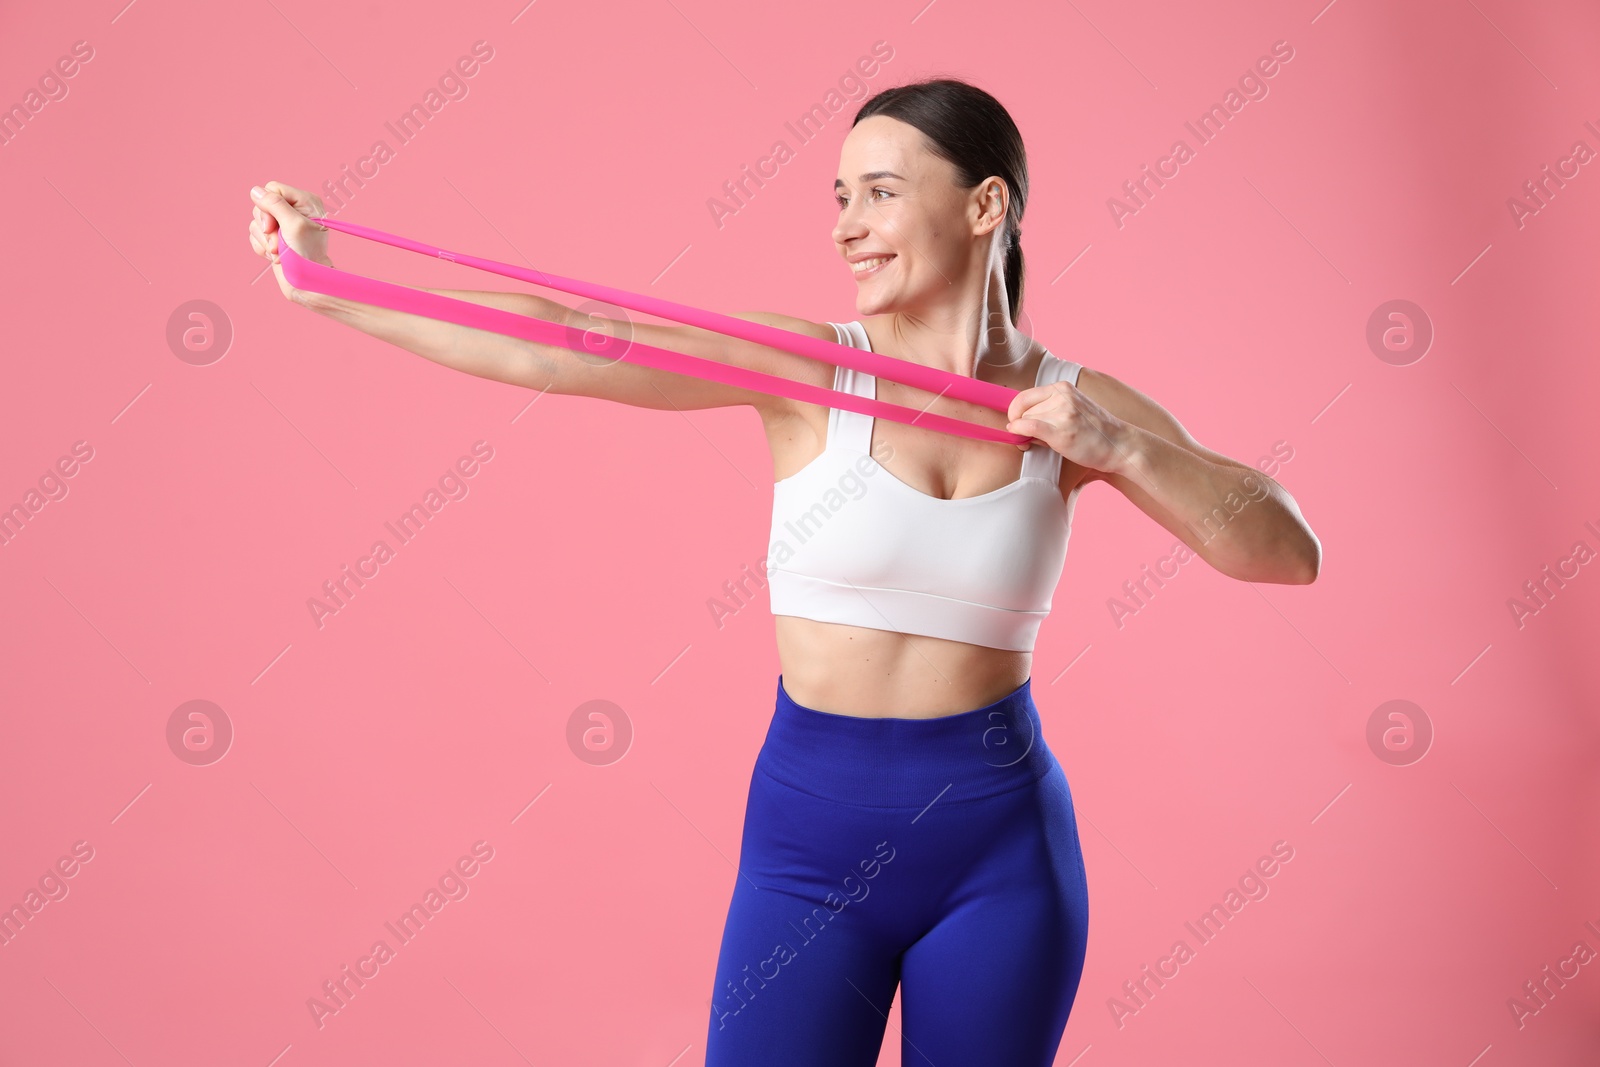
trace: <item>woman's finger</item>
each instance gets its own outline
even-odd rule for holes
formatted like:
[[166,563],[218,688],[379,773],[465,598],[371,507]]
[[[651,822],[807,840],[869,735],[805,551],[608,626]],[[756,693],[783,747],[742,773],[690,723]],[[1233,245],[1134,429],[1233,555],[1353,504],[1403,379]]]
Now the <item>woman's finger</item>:
[[1008,406],[1008,419],[1014,420],[1021,417],[1025,411],[1034,404],[1039,387],[1030,387],[1017,393]]
[[308,217],[315,217],[323,214],[320,199],[313,193],[274,180],[266,183],[265,188],[277,193],[300,213]]
[[[1005,429],[1009,432],[1020,434],[1031,437],[1035,428],[1029,420],[1018,418],[1008,422]],[[1034,442],[1030,439],[1029,441],[1016,444],[1019,451],[1026,451]]]

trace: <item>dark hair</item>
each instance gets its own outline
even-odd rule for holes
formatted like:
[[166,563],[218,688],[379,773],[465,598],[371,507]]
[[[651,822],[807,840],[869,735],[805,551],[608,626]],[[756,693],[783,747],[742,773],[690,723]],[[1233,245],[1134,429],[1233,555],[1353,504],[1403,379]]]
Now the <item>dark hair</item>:
[[1015,321],[1023,296],[1024,260],[1020,245],[1020,221],[1025,208],[1028,188],[1026,155],[1020,133],[1006,109],[990,93],[964,82],[948,78],[935,78],[882,90],[866,102],[857,113],[851,127],[867,117],[884,114],[913,126],[927,137],[935,154],[953,164],[963,188],[972,188],[991,175],[1003,179],[1010,193],[1005,231],[1008,239],[1004,272],[1011,318]]

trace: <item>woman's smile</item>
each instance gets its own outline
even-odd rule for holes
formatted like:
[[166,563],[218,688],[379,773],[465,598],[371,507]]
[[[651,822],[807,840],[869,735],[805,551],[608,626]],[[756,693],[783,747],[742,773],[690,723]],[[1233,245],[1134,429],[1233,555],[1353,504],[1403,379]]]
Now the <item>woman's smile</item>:
[[865,259],[851,263],[851,268],[855,276],[859,279],[877,274],[896,256],[889,254]]

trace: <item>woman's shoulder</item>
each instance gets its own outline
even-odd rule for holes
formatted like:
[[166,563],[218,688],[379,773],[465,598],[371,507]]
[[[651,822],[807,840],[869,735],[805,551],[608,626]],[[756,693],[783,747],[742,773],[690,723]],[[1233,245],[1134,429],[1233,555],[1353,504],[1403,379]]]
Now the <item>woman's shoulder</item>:
[[[761,345],[762,359],[758,369],[770,374],[822,388],[831,388],[834,380],[835,365],[775,347]],[[797,334],[837,343],[840,339],[832,324],[774,312],[744,312],[733,316]],[[814,408],[825,413],[827,409],[788,397],[767,394],[758,406],[768,424],[777,425],[797,415],[812,415]]]
[[827,322],[815,322],[802,318],[774,312],[747,312],[734,316],[736,317],[820,339],[833,341],[837,339],[833,327]]

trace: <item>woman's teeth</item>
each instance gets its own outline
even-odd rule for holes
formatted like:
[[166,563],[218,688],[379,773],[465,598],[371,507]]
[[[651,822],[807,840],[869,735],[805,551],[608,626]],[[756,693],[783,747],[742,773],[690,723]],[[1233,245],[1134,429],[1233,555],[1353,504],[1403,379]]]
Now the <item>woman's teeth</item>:
[[884,256],[862,261],[852,264],[852,270],[858,276],[874,272],[894,256]]

